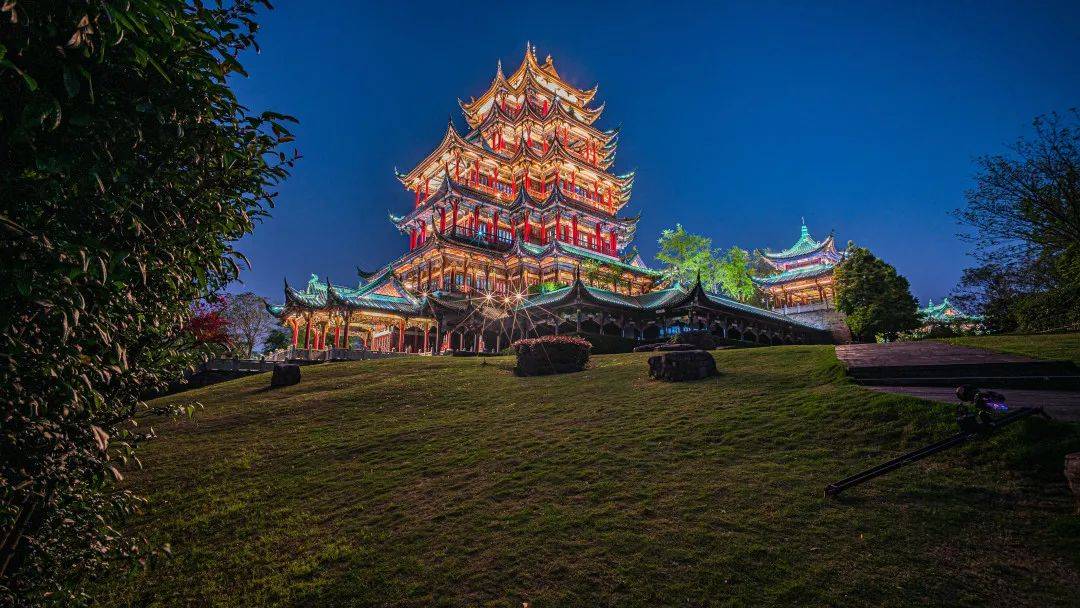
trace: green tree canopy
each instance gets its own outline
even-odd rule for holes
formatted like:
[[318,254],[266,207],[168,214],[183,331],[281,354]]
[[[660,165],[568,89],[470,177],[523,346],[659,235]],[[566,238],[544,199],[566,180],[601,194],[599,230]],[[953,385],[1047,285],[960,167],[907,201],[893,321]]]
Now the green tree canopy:
[[750,264],[750,255],[747,251],[733,245],[728,251],[717,263],[717,270],[718,282],[725,292],[733,298],[741,302],[750,302],[754,300],[757,290],[753,283]]
[[897,273],[894,267],[877,258],[866,248],[854,247],[849,249],[843,262],[837,266],[835,274],[836,308],[847,316],[847,324],[859,341],[874,341],[878,335],[892,341],[900,332],[915,329],[920,323],[917,312],[917,300],[911,295],[907,279]]
[[75,585],[124,556],[141,559],[138,543],[117,532],[118,520],[137,506],[138,498],[110,483],[137,463],[133,449],[153,434],[149,426],[134,426],[133,419],[151,413],[139,397],[163,388],[201,355],[186,328],[194,302],[213,294],[236,277],[243,257],[232,248],[272,206],[276,184],[286,176],[293,159],[278,150],[288,140],[289,117],[271,112],[251,113],[230,91],[230,76],[244,73],[237,56],[254,45],[256,0],[204,3],[179,0],[74,0],[67,2],[0,2],[0,257],[0,399],[7,405],[0,438],[0,529],[0,605],[75,604],[84,600]]
[[666,266],[662,269],[666,280],[692,285],[699,275],[703,286],[706,290],[714,290],[719,283],[719,263],[712,249],[711,239],[688,232],[678,223],[674,229],[664,229],[658,242],[660,249],[655,258]]
[[291,344],[291,333],[280,327],[274,327],[267,332],[263,342],[263,350],[267,354],[283,349],[288,348]]

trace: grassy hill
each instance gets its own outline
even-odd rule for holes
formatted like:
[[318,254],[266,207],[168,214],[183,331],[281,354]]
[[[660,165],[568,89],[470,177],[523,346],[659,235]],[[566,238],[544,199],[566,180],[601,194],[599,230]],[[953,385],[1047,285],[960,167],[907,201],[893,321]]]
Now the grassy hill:
[[268,392],[266,374],[171,397],[198,400],[205,406],[193,421],[160,425],[161,439],[141,454],[147,470],[128,479],[152,501],[137,526],[173,547],[174,558],[147,572],[107,580],[99,588],[100,605],[513,606],[620,605],[952,605],[1042,606],[1074,603],[1080,580],[1080,523],[1061,472],[1064,453],[1080,450],[1080,427],[1030,419],[992,440],[943,454],[827,501],[821,494],[827,483],[955,430],[949,408],[861,389],[846,382],[829,346],[805,346],[719,351],[720,378],[677,385],[648,381],[644,354],[600,356],[586,373],[522,379],[510,374],[511,359],[411,358],[306,367],[301,385]]

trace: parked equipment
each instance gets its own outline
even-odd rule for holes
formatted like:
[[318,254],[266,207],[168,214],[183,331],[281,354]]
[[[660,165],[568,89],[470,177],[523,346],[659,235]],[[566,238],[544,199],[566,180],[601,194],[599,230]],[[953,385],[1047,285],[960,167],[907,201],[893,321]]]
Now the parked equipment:
[[956,388],[956,394],[961,403],[957,405],[957,423],[960,431],[952,436],[907,453],[901,456],[826,486],[824,493],[826,497],[832,497],[845,490],[937,453],[973,440],[992,435],[1008,425],[1033,415],[1040,415],[1048,418],[1042,408],[1025,407],[1010,411],[1003,395],[995,392],[982,390],[970,385],[964,385]]

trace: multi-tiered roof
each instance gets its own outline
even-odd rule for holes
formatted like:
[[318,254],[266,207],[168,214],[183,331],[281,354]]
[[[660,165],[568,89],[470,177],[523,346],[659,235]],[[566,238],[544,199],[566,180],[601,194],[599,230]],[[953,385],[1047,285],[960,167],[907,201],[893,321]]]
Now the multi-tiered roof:
[[764,277],[755,277],[753,281],[764,287],[831,275],[838,263],[843,259],[843,255],[836,250],[834,235],[830,233],[825,239],[818,241],[811,236],[805,223],[802,223],[799,239],[790,247],[779,252],[766,252],[763,259],[780,272],[776,274]]
[[633,238],[638,216],[620,217],[618,213],[630,200],[635,173],[614,174],[610,170],[616,154],[618,130],[602,131],[593,126],[604,106],[589,107],[598,88],[583,90],[562,79],[549,56],[542,65],[537,61],[534,46],[527,45],[522,64],[507,78],[500,63],[490,86],[479,98],[459,102],[471,131],[461,135],[450,120],[441,143],[408,173],[396,173],[403,186],[414,193],[414,209],[406,215],[391,215],[391,220],[404,233],[433,220],[433,208],[452,196],[477,201],[500,213],[503,220],[524,215],[565,212],[564,217],[576,216],[587,226],[590,249],[614,258]]

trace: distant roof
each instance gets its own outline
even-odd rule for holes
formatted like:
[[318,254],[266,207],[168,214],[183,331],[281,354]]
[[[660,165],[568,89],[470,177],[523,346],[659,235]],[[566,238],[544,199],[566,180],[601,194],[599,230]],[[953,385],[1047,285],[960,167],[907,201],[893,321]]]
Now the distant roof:
[[940,304],[934,305],[932,300],[929,300],[927,307],[918,310],[918,314],[927,322],[980,321],[984,318],[979,315],[970,315],[958,309],[950,303],[946,296]]
[[805,222],[801,226],[800,237],[791,247],[779,252],[767,252],[764,254],[767,259],[774,260],[780,260],[799,257],[820,251],[828,251],[835,252],[834,238],[832,233],[822,241],[818,241],[811,237]]

